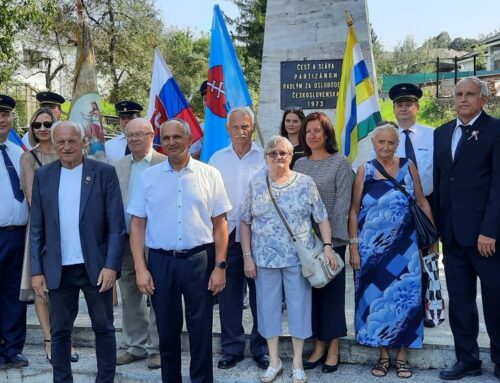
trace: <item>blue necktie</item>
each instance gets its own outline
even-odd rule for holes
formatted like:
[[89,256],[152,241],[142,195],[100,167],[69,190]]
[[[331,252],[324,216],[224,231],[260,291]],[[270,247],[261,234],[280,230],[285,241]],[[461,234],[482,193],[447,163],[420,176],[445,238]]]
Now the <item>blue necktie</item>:
[[20,180],[11,160],[6,151],[8,147],[4,144],[0,144],[0,149],[2,152],[3,157],[10,180],[11,185],[14,196],[17,201],[22,202],[24,201],[24,194],[20,188]]
[[462,131],[462,136],[461,136],[456,148],[455,153],[455,157],[456,155],[461,147],[462,147],[466,139],[466,135],[467,135],[469,131],[470,125],[459,125]]
[[411,159],[414,164],[417,168],[418,168],[415,154],[413,146],[411,141],[410,136],[411,131],[408,128],[407,130],[403,130],[403,133],[406,134],[405,145],[405,150],[406,158]]
[[125,151],[125,155],[127,155],[131,153],[130,149],[129,148],[127,143]]

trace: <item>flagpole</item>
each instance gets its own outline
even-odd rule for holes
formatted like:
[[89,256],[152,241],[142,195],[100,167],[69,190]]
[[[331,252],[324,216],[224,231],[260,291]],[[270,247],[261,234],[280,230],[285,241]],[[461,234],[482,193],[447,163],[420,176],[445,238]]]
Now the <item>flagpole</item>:
[[[265,143],[263,135],[257,118],[255,115],[255,129],[257,132],[259,139],[261,143],[261,146],[264,147]],[[253,111],[253,108],[252,109]]]
[[345,17],[347,26],[350,27],[353,25],[353,21],[351,16],[348,10],[345,10]]

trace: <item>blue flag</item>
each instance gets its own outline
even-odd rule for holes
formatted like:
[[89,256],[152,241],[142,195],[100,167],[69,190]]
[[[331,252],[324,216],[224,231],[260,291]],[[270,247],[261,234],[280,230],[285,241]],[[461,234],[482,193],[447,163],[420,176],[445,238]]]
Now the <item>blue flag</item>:
[[252,106],[252,102],[246,81],[243,75],[236,53],[221,12],[219,6],[215,4],[211,33],[211,41],[209,59],[209,66],[206,101],[204,134],[201,158],[203,162],[208,162],[213,153],[229,144],[230,139],[226,129],[226,120],[227,114],[233,107]]
[[14,129],[10,129],[8,137],[9,141],[10,141],[21,147],[25,152],[29,150],[25,144],[23,143],[22,139]]

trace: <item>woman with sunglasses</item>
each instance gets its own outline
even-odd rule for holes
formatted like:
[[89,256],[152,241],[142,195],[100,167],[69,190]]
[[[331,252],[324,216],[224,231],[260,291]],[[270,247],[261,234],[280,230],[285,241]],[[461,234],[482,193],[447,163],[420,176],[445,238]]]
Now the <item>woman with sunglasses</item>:
[[[294,168],[297,172],[306,174],[313,178],[328,212],[328,217],[332,230],[332,237],[328,239],[334,250],[344,259],[347,245],[349,244],[348,227],[348,214],[350,206],[353,177],[351,167],[347,158],[338,152],[333,124],[325,113],[319,112],[313,112],[304,119],[300,132],[300,141],[304,146],[304,156],[297,161]],[[303,366],[306,370],[315,368],[322,364],[322,373],[331,373],[337,370],[340,362],[339,351],[339,338],[346,336],[347,332],[345,312],[345,269],[337,277],[326,286],[321,289],[312,288],[312,311],[313,337],[316,338],[314,350]]]
[[[58,159],[57,153],[51,139],[51,129],[56,120],[52,110],[46,107],[42,107],[35,111],[31,119],[28,133],[30,144],[33,148],[32,150],[23,154],[20,159],[21,167],[21,175],[20,179],[21,187],[25,194],[28,204],[31,204],[32,190],[33,181],[35,170],[39,167],[52,162]],[[46,356],[50,362],[51,356],[51,339],[48,309],[48,302],[35,295],[31,283],[30,260],[28,251],[29,247],[28,239],[29,235],[27,232],[20,295],[19,299],[23,301],[34,301],[35,308],[44,336]],[[72,353],[71,360],[75,363],[78,359],[78,353]]]
[[302,108],[296,107],[292,107],[287,109],[286,109],[283,115],[280,128],[280,135],[286,138],[290,141],[294,148],[290,166],[293,168],[296,160],[304,155],[304,149],[303,145],[299,142],[299,135],[301,124],[305,117],[304,113]]
[[[311,217],[319,224],[319,231],[324,242],[330,242],[331,232],[326,210],[313,180],[309,176],[295,172],[290,169],[293,147],[286,137],[274,136],[266,144],[264,148],[267,167],[257,174],[250,182],[247,194],[241,206],[240,238],[245,264],[245,273],[246,277],[255,279],[258,323],[258,331],[267,341],[270,359],[268,368],[260,380],[265,383],[273,382],[283,371],[283,365],[280,359],[278,349],[278,341],[282,331],[282,294],[284,290],[286,300],[289,332],[292,337],[293,353],[292,373],[293,383],[304,383],[306,379],[302,361],[303,340],[311,336],[311,285],[302,275],[300,261],[291,239],[272,202],[271,192],[293,233],[309,246],[313,245]],[[330,246],[325,246],[325,256],[332,268],[337,268],[338,264]]]

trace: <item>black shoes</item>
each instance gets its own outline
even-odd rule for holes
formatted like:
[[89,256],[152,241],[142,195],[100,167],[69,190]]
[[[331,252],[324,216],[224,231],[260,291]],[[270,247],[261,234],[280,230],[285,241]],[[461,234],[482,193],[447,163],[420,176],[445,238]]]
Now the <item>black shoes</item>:
[[79,361],[79,354],[77,352],[73,352],[72,354],[71,352],[71,356],[70,358],[71,362],[75,363]]
[[8,367],[12,368],[16,368],[25,367],[29,365],[27,358],[21,354],[18,354],[8,360]]
[[463,362],[459,361],[451,367],[441,371],[439,375],[440,379],[447,380],[458,380],[464,377],[469,376],[478,376],[482,374],[480,365],[478,366],[469,365]]
[[430,328],[434,328],[435,326],[434,322],[431,320],[426,318],[425,320],[424,318],[424,327]]
[[257,356],[255,356],[253,358],[259,369],[266,370],[269,366],[269,356],[265,354]]
[[236,366],[236,364],[244,359],[243,355],[226,354],[222,356],[222,357],[218,362],[218,368],[221,369],[229,369],[235,366]]
[[337,359],[337,363],[334,365],[323,364],[322,371],[322,373],[332,373],[337,371],[340,363],[340,354],[339,354]]
[[308,360],[303,361],[303,366],[304,370],[311,370],[324,363],[326,359],[327,353],[325,352],[323,356],[317,360],[313,362],[307,361]]

